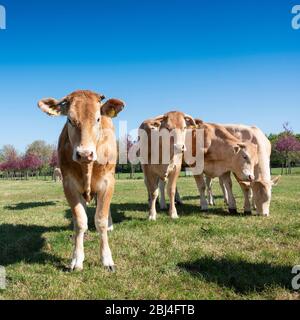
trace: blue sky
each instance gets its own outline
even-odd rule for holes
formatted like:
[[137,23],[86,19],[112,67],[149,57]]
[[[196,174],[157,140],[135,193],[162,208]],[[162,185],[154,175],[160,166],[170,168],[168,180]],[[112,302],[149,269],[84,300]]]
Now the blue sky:
[[145,119],[175,109],[181,110],[210,122],[256,124],[267,133],[281,131],[283,121],[289,121],[294,130],[300,133],[300,93],[299,86],[300,64],[300,30],[293,30],[291,26],[291,8],[300,1],[276,0],[213,1],[205,0],[152,0],[60,1],[0,0],[0,4],[5,6],[7,14],[7,30],[0,30],[0,104],[1,112],[0,147],[5,144],[13,144],[21,151],[34,140],[41,139],[51,143],[56,143],[65,119],[48,118],[36,108],[38,99],[50,96],[60,98],[77,89],[90,89],[103,93],[108,97],[117,97],[126,101],[127,107],[120,116],[119,120],[128,120],[129,129],[134,129]]

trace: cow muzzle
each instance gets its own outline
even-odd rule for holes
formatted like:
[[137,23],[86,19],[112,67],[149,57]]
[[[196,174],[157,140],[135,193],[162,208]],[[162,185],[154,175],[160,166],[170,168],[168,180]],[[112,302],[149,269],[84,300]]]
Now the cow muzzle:
[[77,148],[75,153],[74,160],[80,163],[90,163],[97,160],[97,158],[95,150],[89,149],[83,149],[79,147],[80,148]]
[[255,176],[253,174],[249,173],[244,173],[244,181],[250,182],[254,182],[255,180]]

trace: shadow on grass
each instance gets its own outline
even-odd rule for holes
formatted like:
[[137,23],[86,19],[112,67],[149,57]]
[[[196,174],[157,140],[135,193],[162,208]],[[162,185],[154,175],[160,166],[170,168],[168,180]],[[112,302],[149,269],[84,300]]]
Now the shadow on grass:
[[27,202],[21,202],[16,204],[10,205],[4,207],[5,210],[12,210],[10,211],[19,210],[24,210],[38,208],[43,207],[52,206],[56,205],[56,202],[52,201],[47,201],[49,202],[31,202],[25,203]]
[[[205,211],[201,211],[200,205],[184,204],[182,205],[176,204],[177,211],[179,216],[199,215],[203,216],[216,215],[227,217],[225,216],[234,216],[239,217],[243,216],[243,213],[229,213],[228,209],[217,207],[209,207],[209,209]],[[121,223],[125,220],[131,220],[137,218],[126,217],[124,212],[134,212],[138,211],[141,212],[145,212],[145,219],[141,220],[148,220],[149,207],[147,202],[142,203],[131,203],[113,204],[111,205],[112,211],[112,215],[114,223]],[[168,209],[162,211],[159,207],[159,202],[156,206],[158,214],[163,214],[168,215]]]
[[199,214],[202,216],[209,216],[216,215],[226,217],[240,217],[245,216],[243,212],[234,213],[230,213],[227,208],[224,208],[215,206],[211,206],[207,209],[209,210],[202,211],[200,205],[182,204],[184,205],[176,205],[177,210],[179,216],[184,216],[195,215]]
[[[200,203],[200,196],[198,195],[194,196],[182,196],[182,199],[183,201],[188,200],[199,200]],[[224,196],[220,195],[214,195],[214,199],[224,199]]]
[[46,264],[47,263],[54,264],[61,268],[63,262],[58,258],[50,253],[46,252],[47,248],[45,239],[43,238],[43,234],[47,232],[60,232],[69,229],[65,227],[48,227],[31,225],[20,225],[2,224],[0,227],[0,265],[6,266],[21,262],[30,263]]
[[278,266],[265,263],[252,263],[244,261],[238,261],[227,259],[215,259],[212,257],[206,257],[192,262],[182,263],[178,264],[179,268],[190,273],[192,276],[197,277],[216,284],[220,286],[232,289],[239,294],[246,294],[250,292],[261,292],[265,290],[267,286],[273,286],[271,285],[279,286],[283,288],[291,290],[291,282],[292,276],[291,274],[292,266]]

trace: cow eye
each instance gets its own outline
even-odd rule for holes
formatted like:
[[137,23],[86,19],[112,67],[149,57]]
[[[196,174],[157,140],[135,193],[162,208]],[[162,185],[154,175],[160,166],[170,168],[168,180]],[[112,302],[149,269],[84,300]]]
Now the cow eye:
[[248,157],[249,156],[245,155],[242,157],[246,160],[248,160]]
[[99,119],[98,117],[97,122],[100,123],[100,118]]

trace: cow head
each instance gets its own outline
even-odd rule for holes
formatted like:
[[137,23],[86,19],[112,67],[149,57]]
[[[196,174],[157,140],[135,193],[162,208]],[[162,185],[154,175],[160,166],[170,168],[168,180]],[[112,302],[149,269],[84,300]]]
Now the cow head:
[[160,131],[163,130],[167,130],[171,135],[172,140],[175,154],[181,154],[186,150],[185,141],[187,128],[191,126],[196,126],[194,119],[190,116],[178,111],[173,111],[164,115],[154,118],[149,124],[151,129]]
[[115,99],[111,99],[105,102],[105,96],[89,91],[77,91],[60,100],[52,99],[54,98],[43,99],[38,102],[38,106],[42,111],[51,116],[67,116],[67,127],[69,139],[73,148],[73,160],[79,163],[89,163],[97,161],[97,145],[102,135],[102,117],[116,117],[118,113],[122,111],[125,105],[122,101]]
[[256,208],[257,214],[265,216],[269,216],[270,212],[270,207],[272,192],[272,187],[277,185],[280,179],[280,176],[278,176],[269,181],[264,181],[260,180],[252,182],[251,185],[253,192],[254,200]]
[[258,162],[257,145],[250,142],[243,143],[239,143],[232,146],[233,150],[233,159],[232,157],[233,171],[237,176],[240,181],[246,181],[251,182],[255,180],[254,170],[255,166]]

